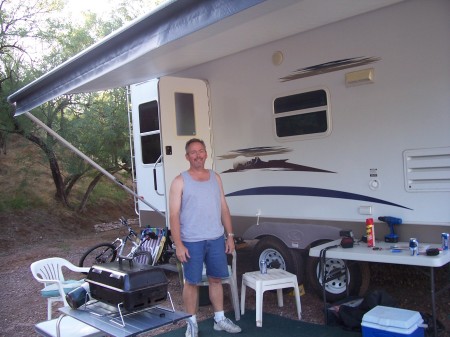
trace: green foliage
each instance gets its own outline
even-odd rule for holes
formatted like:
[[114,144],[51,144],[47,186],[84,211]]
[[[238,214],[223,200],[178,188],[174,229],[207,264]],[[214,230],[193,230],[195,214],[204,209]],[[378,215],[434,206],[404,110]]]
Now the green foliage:
[[[0,131],[2,138],[5,133],[17,133],[36,144],[36,152],[40,148],[45,156],[37,156],[34,165],[49,166],[56,189],[56,196],[68,206],[68,197],[71,192],[71,203],[76,203],[86,199],[86,190],[98,173],[85,162],[59,144],[54,139],[23,116],[12,118],[12,110],[5,98],[14,91],[52,69],[121,26],[132,18],[124,6],[118,11],[111,7],[111,15],[99,17],[96,13],[84,13],[84,21],[73,22],[64,17],[52,15],[53,11],[62,9],[62,0],[24,0],[13,4],[0,0],[0,23],[2,27],[0,34],[0,102]],[[32,111],[35,116],[103,167],[112,172],[118,172],[129,160],[129,143],[126,93],[123,88],[99,93],[64,95],[42,105]],[[0,209],[19,209],[41,204],[40,195],[38,189],[36,195],[28,194],[26,186],[16,186],[13,195],[0,201]],[[91,196],[91,202],[107,197],[123,199],[125,192],[114,184],[107,186],[102,178]],[[32,38],[40,43],[33,45],[28,38]]]
[[103,182],[98,184],[94,190],[91,195],[91,203],[101,202],[103,200],[107,200],[115,202],[116,201],[120,202],[128,199],[129,197],[128,193],[123,190],[119,188],[113,183],[105,179],[101,181]]
[[16,188],[13,193],[9,194],[3,194],[0,198],[0,212],[13,211],[18,211],[24,209],[35,208],[46,205],[43,196],[35,193],[36,191],[32,190],[29,185],[26,181],[22,181]]
[[[6,103],[6,97],[14,91],[49,71],[106,36],[143,12],[142,8],[150,9],[164,1],[152,0],[135,0],[123,1],[105,11],[102,15],[90,12],[85,13],[82,21],[75,21],[63,16],[55,14],[63,8],[64,0],[25,0],[12,2],[4,0],[0,0],[0,53],[2,57],[0,61],[0,135],[7,133],[17,133],[36,144],[45,156],[40,157],[43,165],[49,165],[56,190],[56,197],[61,199],[67,206],[69,193],[73,201],[83,200],[83,194],[98,173],[82,160],[59,144],[48,134],[31,123],[29,119],[22,116],[13,119],[11,107]],[[33,110],[34,115],[100,165],[112,172],[121,171],[120,175],[129,175],[123,169],[128,170],[129,158],[129,143],[126,93],[124,88],[95,93],[64,95],[48,102]],[[16,194],[7,200],[0,200],[0,208],[14,209],[40,203],[39,197],[33,198],[27,186],[17,187]],[[106,197],[124,199],[125,192],[114,184],[108,186],[102,178],[91,194],[91,202]]]

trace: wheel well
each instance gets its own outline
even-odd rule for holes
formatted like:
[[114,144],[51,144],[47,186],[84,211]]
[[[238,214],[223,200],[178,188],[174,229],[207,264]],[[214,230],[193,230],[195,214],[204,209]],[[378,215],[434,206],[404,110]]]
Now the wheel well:
[[315,247],[322,244],[332,241],[334,240],[328,239],[320,239],[318,240],[317,240],[311,243],[307,248],[308,252],[310,248]]

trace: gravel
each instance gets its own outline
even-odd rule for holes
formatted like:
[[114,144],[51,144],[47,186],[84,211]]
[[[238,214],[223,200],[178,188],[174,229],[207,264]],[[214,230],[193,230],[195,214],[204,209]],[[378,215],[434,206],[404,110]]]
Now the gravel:
[[[46,319],[46,312],[47,301],[40,296],[41,284],[34,279],[29,268],[31,263],[40,259],[56,256],[65,258],[75,264],[86,249],[100,242],[110,242],[118,236],[123,236],[115,230],[108,230],[100,232],[98,228],[96,233],[72,236],[68,235],[61,236],[59,232],[55,238],[16,240],[6,234],[0,235],[0,239],[4,248],[0,252],[0,284],[2,285],[0,295],[0,336],[28,337],[36,335],[34,328],[35,324]],[[399,301],[399,307],[414,310],[431,313],[429,278],[420,271],[409,267],[375,264],[371,264],[371,289],[384,289]],[[302,320],[311,323],[324,324],[323,305],[321,298],[306,288],[306,293],[301,297],[302,311]],[[295,298],[291,295],[285,295],[284,305],[281,309],[277,305],[276,292],[267,292],[264,296],[264,311],[285,317],[296,319]],[[446,327],[446,331],[450,331],[450,289],[439,294],[437,299],[438,317]],[[181,288],[177,273],[167,272],[170,293],[176,310],[183,310],[181,295]],[[242,273],[249,270],[250,249],[238,249],[238,284],[240,284]],[[229,312],[228,318],[234,318],[229,287],[225,284],[225,310]],[[445,268],[440,268],[436,274],[436,281],[438,288],[443,286],[448,279]],[[211,306],[203,306],[199,308],[198,320],[203,320],[213,315]],[[247,289],[246,309],[255,309],[255,300],[254,291]],[[168,330],[182,327],[184,323],[163,328],[141,336],[153,336]],[[58,317],[57,305],[54,305],[54,318]],[[449,336],[449,334],[441,333],[440,336]]]

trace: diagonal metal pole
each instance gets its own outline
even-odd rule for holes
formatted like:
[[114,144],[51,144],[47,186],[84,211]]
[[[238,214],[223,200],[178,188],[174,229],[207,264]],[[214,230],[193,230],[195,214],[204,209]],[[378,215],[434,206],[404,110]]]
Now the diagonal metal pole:
[[139,196],[132,190],[125,185],[113,175],[87,156],[49,127],[44,123],[29,112],[23,113],[40,127],[46,131],[62,144],[68,148],[80,157],[102,173],[108,178],[127,192],[137,198],[156,212],[164,218],[166,217],[164,213],[159,210],[154,206]]

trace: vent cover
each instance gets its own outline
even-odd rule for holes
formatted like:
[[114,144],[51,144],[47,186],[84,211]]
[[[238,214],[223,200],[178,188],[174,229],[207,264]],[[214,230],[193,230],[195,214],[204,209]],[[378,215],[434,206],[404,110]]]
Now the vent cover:
[[415,150],[406,150],[403,155],[404,159],[405,181],[405,186],[406,190],[411,192],[418,191],[450,191],[450,147],[446,147],[444,148],[421,149]]

